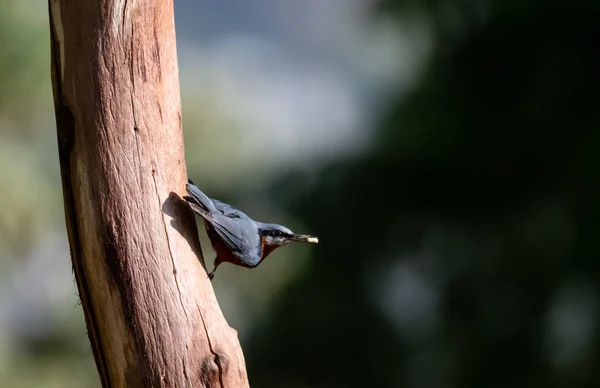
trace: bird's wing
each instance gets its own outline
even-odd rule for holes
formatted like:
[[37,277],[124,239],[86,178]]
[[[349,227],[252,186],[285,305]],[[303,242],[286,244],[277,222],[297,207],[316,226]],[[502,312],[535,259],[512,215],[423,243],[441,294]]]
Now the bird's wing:
[[235,253],[243,252],[244,248],[244,231],[239,223],[234,220],[238,220],[224,215],[219,212],[215,213],[211,213],[206,210],[193,201],[190,204],[193,210],[211,224],[219,236],[231,251]]
[[204,194],[190,179],[187,185],[186,183],[186,190],[189,196],[184,196],[183,198],[190,203],[194,203],[199,206],[203,208],[210,213],[214,212],[215,208],[214,204],[211,199]]
[[[193,201],[188,200],[190,203],[190,205],[195,213],[199,214],[203,218],[208,220],[211,216],[211,213],[210,213],[206,210]],[[187,200],[187,198],[192,198],[186,196],[185,199]]]
[[212,199],[211,199],[217,209],[218,210],[224,215],[230,218],[241,218],[242,216],[242,212],[232,206],[218,200]]
[[212,216],[209,221],[212,225],[217,233],[233,253],[239,256],[245,256],[252,253],[259,248],[259,236],[258,229],[252,220],[244,218],[231,218],[224,216],[217,215]]
[[239,235],[236,231],[235,224],[230,223],[225,221],[227,219],[217,219],[213,218],[212,222],[211,222],[215,230],[221,238],[226,244],[232,252],[240,252],[243,248],[242,246],[243,242]]

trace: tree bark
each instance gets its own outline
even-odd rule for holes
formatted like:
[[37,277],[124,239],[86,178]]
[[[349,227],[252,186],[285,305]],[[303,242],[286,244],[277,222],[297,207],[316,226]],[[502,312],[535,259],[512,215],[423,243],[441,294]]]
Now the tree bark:
[[248,387],[244,360],[236,332],[228,326],[220,310],[204,267],[193,213],[177,193],[183,193],[186,181],[172,0],[49,0],[53,87],[66,220],[73,266],[96,364],[104,387]]

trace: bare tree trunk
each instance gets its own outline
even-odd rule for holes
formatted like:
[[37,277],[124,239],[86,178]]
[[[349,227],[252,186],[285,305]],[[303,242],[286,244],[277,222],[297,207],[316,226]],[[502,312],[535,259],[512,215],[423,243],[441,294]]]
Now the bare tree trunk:
[[75,275],[96,363],[104,387],[248,387],[244,358],[235,331],[228,326],[221,312],[201,260],[201,253],[192,212],[176,193],[183,193],[186,181],[172,0],[49,0],[50,15],[53,86],[66,219]]

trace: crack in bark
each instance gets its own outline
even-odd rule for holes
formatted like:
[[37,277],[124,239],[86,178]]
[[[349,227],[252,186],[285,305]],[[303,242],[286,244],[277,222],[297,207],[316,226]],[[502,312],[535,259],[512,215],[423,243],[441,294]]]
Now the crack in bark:
[[[134,126],[134,139],[136,148],[136,152],[138,161],[138,185],[141,186],[142,178],[141,156],[139,145],[139,139],[138,135],[139,129],[137,126]],[[134,116],[134,125],[135,123],[135,114]]]
[[[160,217],[167,242],[169,252],[172,265],[174,278],[178,293],[179,300],[184,313],[189,324],[190,320],[182,297],[182,294],[177,276],[177,269],[174,257],[170,239],[168,232],[166,223],[164,219],[164,215],[162,213]],[[159,209],[161,204],[157,183],[155,175],[155,171],[153,169],[152,174],[156,196],[158,201]],[[187,361],[183,358],[183,370],[186,383],[189,385],[190,379],[187,373]]]
[[[165,220],[164,221],[164,216],[161,215],[161,220],[163,228],[166,238],[170,255],[176,285],[178,290],[180,303],[182,307],[188,321],[189,323],[189,317],[186,310],[185,311],[185,306],[183,302],[182,295],[177,277],[177,270],[173,254],[169,236]],[[157,184],[154,171],[152,175],[154,183],[155,191],[160,208],[160,196],[158,190]]]
[[[183,372],[186,383],[186,384],[189,388],[190,384],[190,377],[188,373],[187,366],[187,361],[183,355],[181,358],[181,359],[183,367]],[[186,344],[186,352],[189,348]]]
[[127,6],[128,4],[128,0],[124,0],[123,4],[122,13],[122,31],[123,35],[125,33],[126,15]]
[[214,349],[211,340],[210,336],[203,314],[202,310],[196,301],[196,306],[199,312],[205,332],[210,352],[214,356],[213,361],[216,364],[219,371],[219,376],[220,388],[224,388],[223,375],[223,370],[219,360],[219,355]]

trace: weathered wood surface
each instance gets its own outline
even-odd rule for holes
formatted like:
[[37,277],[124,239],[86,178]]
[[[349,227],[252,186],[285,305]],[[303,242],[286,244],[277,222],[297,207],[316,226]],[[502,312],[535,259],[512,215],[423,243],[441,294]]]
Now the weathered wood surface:
[[172,0],[96,0],[89,1],[49,0],[53,86],[66,219],[74,271],[95,358],[103,387],[248,387],[244,360],[236,332],[227,325],[200,260],[201,252],[191,211],[176,193],[183,193],[186,181]]

